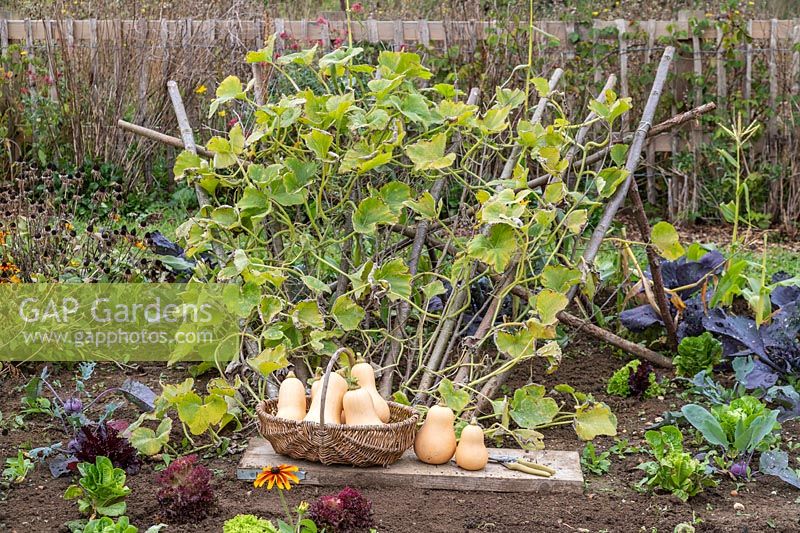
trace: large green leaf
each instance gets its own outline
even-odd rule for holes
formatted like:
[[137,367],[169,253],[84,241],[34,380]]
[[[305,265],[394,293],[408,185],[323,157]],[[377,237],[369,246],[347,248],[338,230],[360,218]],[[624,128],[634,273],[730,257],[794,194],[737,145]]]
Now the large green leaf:
[[357,329],[359,325],[365,316],[364,309],[348,297],[343,294],[337,298],[332,307],[331,312],[334,318],[342,327],[346,331],[351,331]]
[[180,420],[188,426],[190,431],[194,435],[200,435],[206,432],[208,428],[219,423],[227,411],[227,404],[224,398],[218,395],[208,395],[204,400],[196,392],[190,392],[176,398],[176,404]]
[[149,428],[143,427],[139,427],[133,430],[130,435],[129,440],[132,446],[140,453],[147,456],[151,456],[160,452],[163,446],[169,442],[170,433],[172,428],[172,419],[168,417],[164,417],[155,431]]
[[555,399],[550,397],[545,397],[545,387],[540,385],[533,384],[529,384],[515,391],[513,398],[510,405],[510,416],[522,429],[534,429],[552,421],[555,416],[559,413],[559,406]]
[[419,171],[441,169],[451,166],[455,160],[456,154],[452,153],[445,155],[446,145],[446,133],[440,133],[432,137],[430,141],[422,140],[406,147],[406,153],[414,164],[414,168]]
[[462,389],[456,389],[453,383],[449,379],[445,378],[440,381],[437,390],[440,396],[447,406],[454,411],[457,415],[465,409],[469,403],[470,399],[470,396],[468,392]]
[[299,328],[310,327],[322,330],[325,326],[324,319],[320,311],[316,300],[304,300],[296,304],[294,309],[291,314],[295,326]]
[[383,282],[388,285],[389,291],[387,295],[392,302],[400,298],[409,299],[411,295],[411,275],[408,267],[401,258],[396,258],[383,264],[373,272],[374,280],[379,283]]
[[301,136],[308,148],[312,150],[319,160],[325,160],[329,158],[328,151],[333,141],[333,136],[328,133],[328,132],[314,128],[308,133]]
[[353,213],[352,218],[353,229],[358,233],[367,234],[373,234],[376,230],[378,224],[391,224],[397,222],[397,216],[382,199],[374,197],[370,197],[362,200],[357,208]]
[[518,251],[518,242],[513,228],[506,224],[495,224],[490,227],[486,235],[482,234],[477,235],[468,245],[468,252],[470,256],[483,262],[491,267],[497,272],[503,272],[508,265],[514,253]]
[[570,287],[580,282],[581,278],[581,274],[580,270],[559,265],[548,265],[544,267],[541,276],[541,280],[542,286],[562,293],[566,293]]
[[708,410],[701,406],[696,404],[689,404],[681,407],[681,412],[689,423],[702,433],[705,439],[712,445],[720,446],[727,451],[730,445],[725,431],[722,427],[717,419]]
[[282,343],[272,348],[266,348],[257,356],[247,360],[248,365],[265,377],[278,370],[285,368],[290,364],[286,356],[286,348]]

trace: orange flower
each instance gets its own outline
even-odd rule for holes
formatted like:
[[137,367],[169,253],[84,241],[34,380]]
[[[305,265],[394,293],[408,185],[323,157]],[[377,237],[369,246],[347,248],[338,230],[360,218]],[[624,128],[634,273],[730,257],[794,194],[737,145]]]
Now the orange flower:
[[141,250],[146,250],[147,248],[147,247],[143,240],[142,242],[140,239],[140,241],[136,241],[135,246]]
[[254,487],[258,488],[267,483],[267,490],[271,490],[274,484],[278,489],[285,490],[291,490],[291,483],[299,484],[299,478],[293,473],[299,470],[297,466],[283,464],[273,467],[268,465],[262,469],[262,471],[256,478],[254,482]]

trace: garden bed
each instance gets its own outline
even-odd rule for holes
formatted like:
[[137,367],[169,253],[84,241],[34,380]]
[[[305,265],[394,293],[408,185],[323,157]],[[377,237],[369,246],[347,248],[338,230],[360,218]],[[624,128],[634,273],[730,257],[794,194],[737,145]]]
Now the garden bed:
[[[429,532],[476,531],[510,532],[537,531],[553,528],[566,531],[671,531],[679,523],[696,521],[697,531],[797,531],[800,526],[800,493],[774,477],[760,476],[742,486],[724,478],[718,487],[710,488],[685,504],[668,495],[643,494],[633,489],[643,474],[635,467],[647,457],[643,454],[633,454],[621,459],[612,456],[610,473],[600,477],[586,474],[586,488],[582,496],[471,492],[393,488],[363,488],[363,493],[372,500],[376,521],[380,532],[424,531]],[[605,395],[605,381],[624,361],[611,349],[591,342],[577,341],[567,348],[561,370],[543,380],[548,387],[565,382],[610,404],[618,418],[619,438],[627,438],[633,446],[640,444],[646,427],[662,414],[683,404],[673,388],[663,399],[655,398],[641,401]],[[46,469],[40,466],[20,485],[14,486],[0,503],[0,530],[20,533],[64,531],[63,524],[78,517],[76,505],[61,498],[70,482],[68,478],[52,479]],[[236,480],[237,455],[203,461],[213,470],[217,501],[213,514],[200,522],[166,528],[165,532],[219,532],[225,520],[241,512],[275,518],[282,516],[277,495],[254,489],[250,483]],[[146,463],[139,474],[129,477],[128,516],[142,531],[150,524],[159,522],[152,463]],[[20,446],[40,446],[62,437],[52,421],[32,415],[25,430],[13,430],[0,439],[0,454],[11,457]],[[550,449],[582,451],[583,445],[570,427],[545,430],[545,445]],[[150,366],[126,373],[157,389],[159,379],[174,381],[185,375],[185,370]],[[24,381],[5,378],[0,393],[0,409],[7,418],[20,409],[18,388]],[[118,384],[127,377],[112,366],[103,365],[92,384],[96,387]],[[287,494],[291,505],[334,491],[323,487],[297,487]],[[540,381],[544,370],[536,364],[520,368],[509,386],[513,388],[529,381]],[[786,422],[783,433],[786,442],[800,433],[800,423]],[[594,442],[601,451],[614,444],[614,438],[601,437]],[[254,426],[234,436],[240,444],[256,433]],[[73,373],[61,369],[54,377],[66,382]],[[122,410],[122,416],[136,417],[134,410]]]

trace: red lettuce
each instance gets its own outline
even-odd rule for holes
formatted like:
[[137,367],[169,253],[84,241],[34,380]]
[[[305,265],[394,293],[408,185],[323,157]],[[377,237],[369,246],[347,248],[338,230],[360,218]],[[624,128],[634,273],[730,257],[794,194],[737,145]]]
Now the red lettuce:
[[209,512],[214,500],[213,489],[210,482],[212,477],[211,471],[203,465],[197,464],[197,455],[192,455],[180,458],[172,462],[156,480],[160,487],[157,493],[157,498],[165,518],[181,523],[203,519]]
[[85,462],[94,463],[97,456],[104,456],[109,458],[115,467],[121,468],[129,474],[135,474],[139,471],[141,464],[136,452],[127,439],[121,436],[117,429],[107,422],[83,426],[77,431],[74,439],[69,443],[68,450],[74,457],[74,466],[70,460],[70,468],[76,467],[78,462]]
[[335,495],[323,496],[310,505],[309,516],[321,530],[332,533],[352,533],[365,532],[374,526],[374,521],[371,502],[353,488],[346,487]]

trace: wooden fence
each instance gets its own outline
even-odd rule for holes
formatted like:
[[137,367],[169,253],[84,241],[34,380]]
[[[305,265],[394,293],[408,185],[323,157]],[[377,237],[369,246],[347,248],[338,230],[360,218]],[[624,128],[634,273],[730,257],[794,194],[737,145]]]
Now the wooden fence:
[[[722,43],[723,33],[713,22],[700,32],[691,20],[661,21],[627,21],[621,19],[584,24],[539,20],[535,37],[538,58],[551,58],[539,68],[545,72],[554,66],[590,70],[598,88],[609,73],[616,73],[619,80],[617,88],[620,95],[633,97],[636,105],[643,103],[636,78],[659,57],[663,38],[683,43],[673,68],[675,81],[669,89],[678,105],[690,107],[715,99],[724,107],[727,97],[737,94],[745,101],[752,101],[757,93],[763,101],[761,118],[767,123],[767,142],[773,146],[788,138],[794,144],[800,112],[796,105],[800,94],[800,20],[750,20],[745,26],[752,40],[735,51],[743,67],[728,68]],[[280,51],[317,42],[327,50],[346,40],[348,28],[345,20],[296,21],[292,20],[8,20],[0,19],[0,46],[4,52],[12,44],[22,45],[31,55],[58,47],[88,50],[88,63],[97,62],[98,51],[118,54],[123,45],[127,51],[143,50],[142,57],[129,58],[141,71],[133,91],[139,101],[137,117],[153,113],[144,100],[164,89],[165,77],[179,70],[196,82],[207,81],[210,85],[219,78],[220,58],[229,66],[239,64],[245,50],[261,47],[267,34],[278,33],[277,47]],[[370,19],[350,23],[354,40],[385,44],[387,48],[399,49],[410,44],[442,49],[457,45],[468,54],[477,50],[479,41],[509,28],[492,22],[470,21],[379,21]],[[647,151],[651,161],[655,152],[676,152],[689,146],[696,150],[706,137],[699,124],[693,124],[689,131],[658,136]],[[590,64],[573,65],[579,44],[597,40],[611,46],[612,53],[592,55]],[[105,83],[92,77],[92,83]]]

